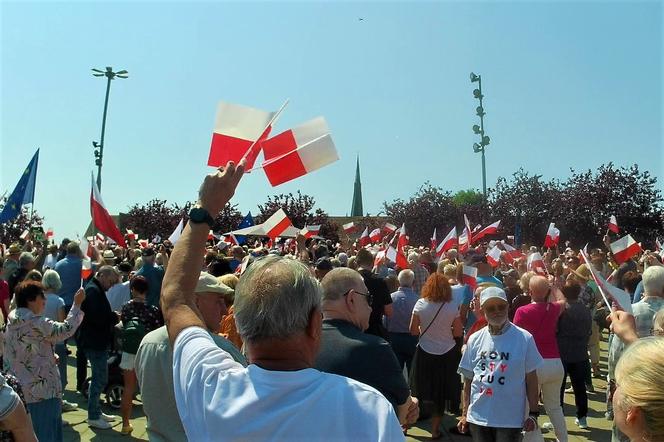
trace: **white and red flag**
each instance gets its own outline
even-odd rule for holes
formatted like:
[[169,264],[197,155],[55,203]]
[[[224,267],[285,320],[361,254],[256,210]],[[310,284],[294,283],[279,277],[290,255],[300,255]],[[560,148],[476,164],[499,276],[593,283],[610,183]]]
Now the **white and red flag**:
[[390,223],[385,223],[384,227],[383,228],[385,232],[389,234],[394,232],[397,230],[397,226],[394,225]]
[[470,286],[474,293],[475,288],[477,285],[477,267],[471,266],[463,265],[462,276],[462,283]]
[[497,233],[501,221],[499,220],[489,225],[478,232],[477,233],[473,233],[472,241],[474,243],[478,241],[485,236],[488,235]]
[[81,261],[82,265],[81,270],[81,278],[82,280],[86,280],[90,278],[92,276],[93,272],[92,264],[91,260],[87,257],[84,258],[88,258]]
[[262,165],[264,172],[273,187],[319,169],[338,160],[338,154],[327,125],[322,117],[318,117],[299,126],[281,133],[271,138],[261,142],[265,159]]
[[616,234],[620,233],[619,232],[619,229],[616,217],[614,216],[616,215],[611,215],[610,218],[608,225],[608,229]]
[[135,240],[137,239],[137,235],[131,230],[130,229],[126,229],[127,239],[131,240]]
[[376,228],[369,233],[369,236],[372,242],[376,243],[380,242],[381,238],[382,238],[381,234],[381,230],[378,228]]
[[443,256],[446,251],[456,246],[458,241],[457,240],[456,227],[452,227],[451,231],[447,235],[438,245],[435,250],[436,250],[436,256],[439,258]]
[[[632,307],[630,295],[626,292],[618,288],[607,282],[599,272],[597,272],[593,265],[588,265],[588,267],[594,280],[598,287],[607,306],[611,309],[612,306],[607,298],[609,298],[613,300],[621,310],[625,311],[631,314],[632,312]],[[581,254],[588,264],[591,262],[584,249]]]
[[28,229],[27,229],[23,231],[20,236],[20,239],[25,240],[27,240],[30,235],[30,233]]
[[126,248],[126,244],[123,236],[118,228],[115,224],[111,216],[105,207],[93,175],[91,175],[92,186],[90,200],[90,210],[94,226],[101,232],[121,246]]
[[557,246],[560,236],[560,230],[555,227],[555,223],[550,223],[547,232],[544,244],[544,247],[552,248]]
[[357,228],[354,222],[350,222],[350,223],[343,224],[343,229],[346,234],[349,234],[355,232]]
[[310,238],[314,236],[319,234],[321,227],[321,225],[308,225],[310,226],[305,225],[305,227],[299,232],[306,238]]
[[52,240],[54,236],[54,232],[52,228],[49,228],[46,232],[46,238],[48,241]]
[[209,231],[207,239],[209,241],[213,241],[219,238],[217,236],[213,231],[214,230],[209,230]]
[[464,228],[461,234],[458,238],[458,244],[459,252],[463,254],[468,252],[470,248],[470,242],[469,240],[470,232],[467,227],[464,227]]
[[368,227],[366,227],[359,239],[359,243],[360,247],[364,247],[370,244],[371,242],[369,235]]
[[503,241],[502,243],[501,243],[506,253],[505,252],[504,258],[509,264],[513,264],[514,260],[522,257],[525,256],[521,251],[515,248]]
[[182,233],[184,225],[184,218],[181,218],[180,222],[178,224],[168,239],[171,243],[174,246],[179,239]]
[[500,264],[500,260],[502,251],[498,246],[494,246],[491,250],[488,251],[486,256],[487,260],[488,263],[493,267],[498,267]]
[[528,256],[527,263],[527,270],[532,271],[540,275],[547,275],[547,270],[543,258],[539,252],[534,252]]
[[292,225],[291,221],[289,219],[283,209],[279,209],[262,224],[266,232],[265,235],[269,237],[272,241],[273,240],[282,234],[286,229]]
[[225,235],[224,234],[222,241],[230,245],[239,245],[239,243],[237,239],[233,233],[229,233]]
[[637,254],[642,250],[638,243],[629,235],[629,234],[610,244],[610,248],[614,258],[619,265],[626,261],[631,257]]
[[405,223],[403,223],[398,233],[399,233],[396,250],[397,252],[396,259],[396,263],[399,268],[404,269],[410,268],[405,253],[405,246],[408,245],[408,237],[406,233]]
[[271,129],[269,125],[276,113],[221,101],[218,105],[208,161],[208,165],[214,167],[225,166],[227,162],[232,160],[237,164],[251,148],[251,152],[247,156],[247,170],[252,168],[260,149],[260,141],[267,138]]
[[430,250],[435,251],[437,246],[436,232],[436,228],[434,228],[433,234],[430,240],[431,240]]
[[138,239],[137,242],[138,243],[140,248],[144,249],[149,247],[149,241],[146,239]]
[[405,223],[403,223],[398,233],[399,234],[398,239],[397,245],[397,249],[402,248],[409,244],[409,238],[406,234],[406,232]]

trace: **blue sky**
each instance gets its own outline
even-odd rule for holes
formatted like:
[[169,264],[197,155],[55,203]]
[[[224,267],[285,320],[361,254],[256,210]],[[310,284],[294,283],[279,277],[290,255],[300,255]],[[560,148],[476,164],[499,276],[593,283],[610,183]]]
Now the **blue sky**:
[[569,176],[569,169],[593,169],[608,160],[620,165],[637,164],[664,180],[662,137],[662,2],[496,2],[337,2],[263,3],[1,2],[0,193],[13,188],[38,145],[41,150],[35,205],[59,238],[83,232],[89,221],[90,171],[94,168],[91,141],[99,138],[106,80],[91,76],[90,68],[128,69],[130,79],[113,81],[107,123],[102,195],[111,213],[125,210],[131,204],[157,198],[179,203],[193,199],[204,174],[217,101],[223,100],[275,111],[287,97],[292,100],[275,128],[276,133],[321,114],[328,120],[341,159],[333,165],[273,189],[261,171],[245,176],[233,200],[246,213],[271,195],[303,190],[331,215],[344,215],[350,210],[356,155],[360,155],[365,212],[379,213],[385,200],[409,197],[426,181],[449,190],[481,188],[480,155],[473,153],[476,102],[468,76],[471,71],[482,74],[486,132],[493,140],[487,150],[487,185],[521,167],[548,178]]

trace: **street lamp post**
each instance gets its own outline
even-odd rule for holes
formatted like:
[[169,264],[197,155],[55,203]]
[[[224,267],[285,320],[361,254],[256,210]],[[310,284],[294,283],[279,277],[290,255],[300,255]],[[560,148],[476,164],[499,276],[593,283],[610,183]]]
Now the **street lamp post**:
[[124,79],[128,78],[128,71],[124,70],[113,72],[112,67],[106,67],[106,71],[93,68],[93,76],[100,77],[104,76],[107,77],[107,83],[103,115],[100,142],[93,141],[92,143],[94,148],[95,163],[98,167],[97,184],[100,191],[101,189],[101,173],[103,161],[103,156],[104,142],[106,119],[111,82],[115,77]]
[[473,149],[475,153],[481,153],[482,165],[482,172],[483,194],[486,200],[487,195],[486,182],[485,148],[490,142],[490,138],[485,134],[483,120],[485,113],[483,107],[483,98],[481,82],[481,76],[471,72],[470,77],[471,83],[478,82],[478,88],[474,89],[473,92],[474,97],[479,100],[479,105],[476,109],[476,113],[480,118],[480,125],[473,125],[473,129],[474,133],[480,135],[480,142],[473,145]]

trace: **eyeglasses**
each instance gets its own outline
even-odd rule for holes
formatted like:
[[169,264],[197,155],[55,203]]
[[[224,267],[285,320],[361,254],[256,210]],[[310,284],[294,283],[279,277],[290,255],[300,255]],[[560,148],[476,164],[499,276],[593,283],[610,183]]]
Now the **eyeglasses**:
[[488,313],[501,312],[502,312],[506,310],[507,308],[507,304],[500,304],[496,305],[490,306],[482,308]]
[[354,289],[350,289],[342,296],[347,296],[351,291],[355,293],[365,297],[367,301],[367,303],[370,307],[372,305],[373,297],[370,293],[363,293],[358,291]]

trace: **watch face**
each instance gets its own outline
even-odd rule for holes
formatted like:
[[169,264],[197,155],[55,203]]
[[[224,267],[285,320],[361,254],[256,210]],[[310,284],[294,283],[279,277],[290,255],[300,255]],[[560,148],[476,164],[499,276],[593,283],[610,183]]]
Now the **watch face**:
[[207,213],[204,209],[198,208],[192,208],[189,215],[191,220],[196,223],[200,223],[205,221]]

